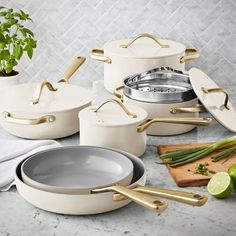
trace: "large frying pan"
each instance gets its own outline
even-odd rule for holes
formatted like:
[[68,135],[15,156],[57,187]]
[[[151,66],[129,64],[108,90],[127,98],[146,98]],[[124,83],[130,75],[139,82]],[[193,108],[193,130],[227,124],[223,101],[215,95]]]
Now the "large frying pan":
[[[115,186],[94,190],[89,194],[62,194],[44,191],[28,186],[22,181],[21,172],[21,168],[22,162],[17,165],[15,176],[15,181],[18,192],[25,200],[37,207],[52,212],[66,214],[81,215],[96,214],[111,211],[123,207],[132,201],[129,199],[120,199],[121,195],[115,197],[114,192],[118,192],[122,193],[122,186]],[[203,206],[207,200],[207,197],[196,194],[179,192],[168,190],[165,194],[165,190],[160,191],[160,189],[153,187],[150,192],[147,188],[143,187],[145,192],[156,196],[160,196],[166,198],[196,206]],[[145,168],[143,162],[135,156],[121,151],[115,150],[127,156],[132,162],[134,166],[134,170],[132,182],[128,187],[134,189],[139,186],[145,186],[146,176]],[[155,210],[160,212],[166,208],[166,205],[157,200],[152,203],[156,206]],[[67,147],[61,147],[62,149]]]

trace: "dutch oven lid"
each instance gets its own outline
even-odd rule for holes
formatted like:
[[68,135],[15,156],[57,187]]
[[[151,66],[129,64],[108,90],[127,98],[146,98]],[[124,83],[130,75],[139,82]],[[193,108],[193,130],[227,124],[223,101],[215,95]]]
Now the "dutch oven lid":
[[3,104],[2,105],[3,109],[9,112],[20,112],[35,113],[56,112],[70,110],[76,108],[82,107],[89,104],[92,100],[92,93],[86,89],[78,86],[65,83],[54,83],[52,84],[47,81],[43,81],[42,83],[30,83],[13,86],[4,94]]
[[236,132],[236,113],[231,103],[230,103],[228,94],[226,90],[220,87],[209,77],[205,73],[200,70],[196,68],[193,68],[189,70],[190,81],[195,92],[201,102],[204,106],[212,115],[216,120],[226,128],[232,132]]
[[170,40],[164,39],[158,39],[156,38],[152,35],[145,33],[139,35],[132,39],[126,39],[113,41],[109,42],[104,45],[104,51],[105,51],[107,55],[114,55],[122,57],[133,58],[159,58],[173,56],[184,52],[186,48],[186,46],[178,42]]
[[127,125],[138,124],[143,121],[147,118],[147,112],[143,109],[139,107],[130,105],[126,105],[124,106],[120,101],[113,99],[109,99],[100,105],[92,106],[86,108],[79,112],[79,118],[83,120],[84,120],[90,124],[98,126],[109,126],[113,127],[118,126],[123,126]]

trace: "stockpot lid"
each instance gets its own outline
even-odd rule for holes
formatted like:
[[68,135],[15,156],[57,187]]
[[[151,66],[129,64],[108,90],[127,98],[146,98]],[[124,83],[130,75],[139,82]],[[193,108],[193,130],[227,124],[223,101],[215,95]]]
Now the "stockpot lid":
[[221,88],[209,77],[205,73],[200,70],[196,68],[193,68],[189,70],[190,81],[195,92],[201,102],[204,106],[219,123],[232,132],[236,132],[236,113],[229,99],[228,93],[225,89]]
[[132,39],[125,39],[112,41],[105,44],[104,47],[105,54],[109,56],[113,55],[121,57],[141,59],[146,58],[146,59],[151,58],[160,58],[174,56],[185,52],[186,46],[181,43],[175,41],[164,39],[157,39],[152,35],[145,33],[139,35]]
[[123,126],[135,124],[139,124],[140,123],[146,119],[148,115],[146,111],[143,109],[139,107],[131,105],[125,105],[123,104],[119,101],[115,99],[109,99],[100,105],[96,105],[88,107],[79,112],[79,118],[90,124],[97,126],[107,126],[112,127],[119,126]]
[[[52,84],[47,81],[43,81],[42,83],[27,83],[13,86],[4,94],[4,98],[2,104],[2,108],[4,111],[13,112],[39,113],[43,113],[64,111],[69,110],[88,105],[92,100],[92,93],[86,89],[78,86],[65,83],[54,83]],[[38,92],[40,87],[42,87],[39,97],[38,101],[34,104],[33,102],[35,94]],[[50,88],[54,87],[54,91],[50,91],[47,87],[49,86]],[[44,84],[48,83],[53,86],[47,85]]]
[[187,72],[178,71],[168,67],[160,67],[162,68],[157,68],[138,74],[127,77],[124,81],[124,95],[134,100],[151,103],[158,103],[163,104],[178,103],[192,100],[197,97],[193,90],[189,80],[189,76]]

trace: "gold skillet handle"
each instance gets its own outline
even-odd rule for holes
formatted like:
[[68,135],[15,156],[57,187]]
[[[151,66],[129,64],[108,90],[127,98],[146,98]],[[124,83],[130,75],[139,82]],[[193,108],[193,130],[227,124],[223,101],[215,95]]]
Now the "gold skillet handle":
[[148,33],[142,33],[136,36],[132,39],[126,44],[122,45],[119,46],[123,48],[127,48],[131,45],[137,40],[141,38],[145,37],[149,38],[153,40],[162,48],[169,48],[169,45],[165,45],[160,42],[155,36]]
[[138,133],[145,131],[151,124],[159,122],[164,123],[180,124],[197,125],[207,126],[208,125],[212,122],[212,119],[210,118],[183,118],[179,117],[171,118],[161,118],[161,117],[159,118],[149,119],[144,122],[145,123],[140,124],[137,128],[137,132],[140,132]]
[[[198,206],[198,207],[202,206],[207,202],[208,198],[207,196],[193,193],[179,191],[175,190],[161,189],[156,187],[148,186],[139,186],[132,190],[139,192],[147,194],[149,194],[162,198],[167,199],[178,202],[194,206]],[[113,196],[113,200],[118,201],[124,200],[126,198],[120,194],[114,194]]]
[[123,96],[122,92],[119,91],[122,90],[123,90],[124,86],[119,86],[121,87],[117,87],[113,92],[113,95],[120,99],[121,101],[122,103],[123,101]]
[[204,93],[207,94],[213,93],[217,93],[221,92],[221,93],[225,94],[225,96],[224,107],[229,110],[230,108],[228,105],[229,100],[229,96],[227,92],[224,88],[207,88],[203,87],[201,88]]
[[58,83],[63,82],[68,83],[70,78],[85,61],[87,59],[84,57],[77,57],[77,59],[76,57],[70,66],[66,71],[64,75],[62,77],[58,82]]
[[57,88],[53,86],[50,82],[46,81],[41,82],[38,86],[37,86],[34,94],[32,100],[32,104],[38,104],[39,101],[43,90],[45,86],[51,91],[57,91]]
[[137,118],[137,115],[132,113],[119,101],[115,99],[108,99],[108,100],[101,104],[98,108],[92,110],[95,112],[99,112],[97,111],[102,108],[105,104],[112,102],[120,106],[125,113],[129,116],[133,118]]
[[5,111],[3,113],[3,117],[8,123],[12,123],[26,125],[36,125],[44,123],[50,123],[55,121],[56,119],[56,117],[52,115],[47,115],[37,118],[31,119],[25,118],[21,118],[13,117],[9,112]]
[[198,104],[197,106],[193,107],[174,107],[170,109],[170,113],[172,114],[187,113],[195,113],[204,112],[205,110],[205,109],[202,105]]
[[162,202],[151,196],[129,189],[120,185],[116,185],[114,186],[97,189],[90,191],[93,193],[97,193],[110,191],[114,191],[121,194],[126,197],[130,199],[138,204],[143,206],[153,211],[160,213],[164,211],[167,207],[167,204],[164,202]]
[[191,48],[187,48],[185,51],[185,53],[186,55],[180,58],[180,63],[184,63],[190,61],[194,59],[196,59],[200,57],[199,51],[197,49]]
[[109,58],[105,56],[104,55],[104,50],[102,49],[92,49],[90,55],[91,58],[95,60],[99,61],[109,64],[113,63],[111,62],[113,61]]

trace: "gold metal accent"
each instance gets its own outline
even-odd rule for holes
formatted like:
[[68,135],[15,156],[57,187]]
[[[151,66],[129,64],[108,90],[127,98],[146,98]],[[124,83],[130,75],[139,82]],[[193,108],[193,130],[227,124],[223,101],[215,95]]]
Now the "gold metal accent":
[[137,128],[137,132],[141,133],[142,132],[146,130],[151,124],[158,122],[164,123],[181,124],[197,125],[201,125],[206,126],[210,124],[212,120],[211,118],[185,118],[177,117],[173,118],[165,117],[161,117],[159,118],[149,119],[144,122],[145,123],[140,124]]
[[225,94],[225,99],[224,104],[225,108],[229,110],[230,108],[228,105],[229,100],[229,96],[227,92],[224,88],[219,88],[221,87],[217,88],[207,88],[203,87],[201,88],[202,90],[205,94],[216,93],[220,92]]
[[11,123],[27,125],[36,125],[44,123],[50,123],[55,121],[56,119],[56,117],[52,115],[47,115],[37,118],[32,119],[24,118],[17,118],[12,116],[9,112],[5,111],[3,113],[3,118],[6,119],[7,122]]
[[51,83],[47,81],[44,81],[42,82],[38,85],[36,89],[32,100],[32,104],[37,104],[39,102],[43,88],[46,86],[50,91],[57,91],[57,87],[56,89]]
[[120,47],[125,48],[127,48],[137,40],[137,39],[145,37],[149,38],[153,40],[162,48],[168,48],[171,46],[162,44],[160,42],[155,36],[148,33],[142,33],[136,36],[127,43],[129,44],[121,45],[120,46]]
[[198,104],[194,107],[174,107],[170,109],[170,113],[174,114],[183,113],[193,113],[204,112],[205,110],[205,109],[202,105]]
[[113,185],[115,186],[106,187],[92,190],[91,193],[96,193],[112,191],[119,193],[128,198],[129,198],[138,204],[143,206],[156,212],[160,213],[164,211],[167,207],[168,205],[164,202],[162,202],[157,199],[153,197],[127,188],[120,185]]
[[91,58],[95,60],[99,61],[109,64],[113,63],[111,62],[113,61],[109,58],[105,56],[104,55],[104,50],[102,49],[92,49],[91,53],[90,54]]
[[58,82],[58,83],[62,82],[69,83],[69,80],[71,77],[80,66],[85,62],[86,58],[84,57],[77,57],[77,59],[76,57],[70,66],[66,71],[64,75],[62,77]]
[[[147,194],[149,194],[162,198],[167,199],[186,204],[194,206],[198,206],[198,207],[202,206],[207,202],[208,198],[207,196],[186,192],[174,190],[163,189],[155,187],[149,186],[139,186],[131,190]],[[122,195],[117,193],[113,195],[113,199],[114,201],[118,201],[125,200],[125,197]]]
[[122,103],[123,101],[123,94],[120,92],[118,92],[124,88],[124,86],[119,86],[121,87],[117,87],[113,92],[113,96],[114,95],[121,100]]
[[197,49],[191,48],[187,48],[185,51],[185,53],[186,55],[180,58],[180,63],[184,63],[190,61],[194,59],[196,59],[200,57],[199,51]]
[[96,112],[102,107],[106,104],[110,102],[112,102],[118,104],[123,110],[127,115],[133,118],[137,118],[137,115],[132,113],[119,101],[115,99],[110,99],[108,100],[103,103],[97,108],[94,110],[92,111]]

